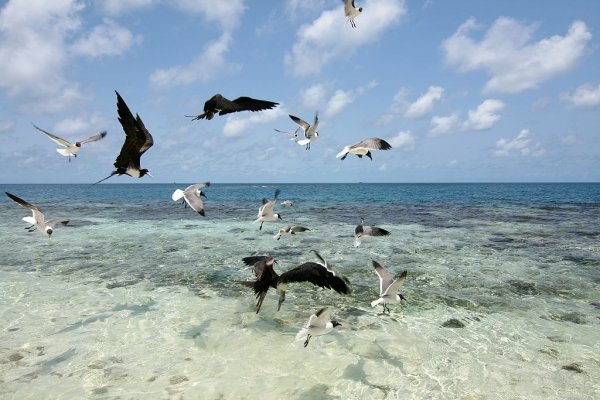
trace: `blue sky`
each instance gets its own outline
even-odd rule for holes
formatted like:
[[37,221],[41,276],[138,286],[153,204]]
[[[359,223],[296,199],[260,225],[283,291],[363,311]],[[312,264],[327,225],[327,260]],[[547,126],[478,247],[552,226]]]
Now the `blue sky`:
[[[341,0],[278,0],[274,1],[154,0],[13,0],[0,3],[0,183],[93,183],[109,174],[125,137],[116,114],[116,89],[154,136],[155,144],[142,158],[142,165],[156,177],[141,179],[147,182],[409,182],[600,181],[600,1],[467,1],[355,0],[364,10],[353,29],[345,21]],[[244,95],[281,103],[273,111],[236,113],[206,121],[192,121],[183,115],[201,113],[205,101],[217,92],[231,99]],[[84,146],[73,163],[55,152],[56,145],[34,129],[32,123],[74,142],[103,129],[109,132],[104,140]],[[273,129],[295,130],[290,113],[311,122],[317,110],[320,118],[319,137],[309,152]],[[373,161],[350,156],[342,162],[334,156],[346,145],[373,135],[390,141],[393,150],[374,152]],[[125,175],[111,178],[113,183],[138,181]]]

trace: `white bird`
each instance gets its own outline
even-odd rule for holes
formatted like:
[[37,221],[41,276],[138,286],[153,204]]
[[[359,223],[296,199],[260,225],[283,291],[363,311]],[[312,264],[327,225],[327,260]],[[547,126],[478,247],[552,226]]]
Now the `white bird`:
[[363,225],[365,219],[361,218],[361,222],[355,228],[355,239],[354,244],[357,248],[365,238],[369,237],[386,236],[390,234],[390,232],[382,228],[377,227],[373,226],[369,229],[365,231]]
[[292,226],[294,227],[289,226],[285,226],[285,227],[279,229],[278,233],[274,236],[274,239],[279,240],[280,240],[281,236],[289,235],[293,235],[297,233],[298,232],[302,232],[310,230],[310,229],[300,226]]
[[316,129],[317,129],[319,123],[318,116],[318,112],[315,115],[314,121],[312,125],[309,124],[305,121],[293,115],[289,115],[292,120],[299,125],[303,130],[305,139],[297,140],[298,145],[306,145],[306,150],[309,150],[312,142],[316,141],[316,140],[319,135]]
[[209,181],[204,183],[196,184],[188,186],[185,190],[176,189],[172,195],[173,201],[177,201],[183,198],[184,200],[184,206],[186,202],[194,211],[201,215],[205,216],[204,206],[201,197],[207,197],[201,189],[210,186]]
[[277,213],[274,213],[274,207],[280,192],[277,188],[273,200],[262,199],[262,204],[259,210],[257,219],[252,223],[261,222],[259,230],[261,230],[264,222],[271,222],[279,220],[277,219],[282,219],[281,214]]
[[274,128],[274,130],[278,132],[283,133],[290,135],[290,140],[298,142],[298,136],[299,138],[298,132],[300,129],[300,127],[298,127],[294,132],[284,131],[277,129]]
[[323,307],[314,314],[311,315],[306,325],[296,334],[296,340],[302,340],[306,338],[304,345],[305,348],[308,344],[312,336],[321,336],[329,333],[336,327],[341,325],[340,323],[334,320],[329,320],[330,308],[328,307]]
[[375,307],[379,304],[383,304],[384,311],[390,312],[390,311],[386,304],[396,304],[405,299],[403,295],[399,293],[399,289],[405,280],[407,275],[407,271],[403,271],[396,279],[393,279],[390,273],[385,268],[375,261],[373,261],[373,266],[379,278],[380,284],[380,298],[371,302],[371,307]]
[[347,18],[345,23],[350,22],[351,26],[355,29],[356,25],[354,21],[355,18],[362,13],[363,9],[362,7],[356,8],[355,5],[354,0],[342,0],[344,3],[344,12]]
[[55,150],[61,155],[69,157],[69,163],[71,160],[71,156],[77,157],[77,152],[81,149],[81,145],[87,143],[97,141],[103,138],[107,135],[107,131],[102,131],[83,140],[72,143],[40,128],[36,125],[32,124],[36,129],[48,136],[51,140],[64,148],[60,148]]
[[371,150],[388,150],[393,147],[385,140],[373,137],[375,138],[369,138],[350,145],[345,146],[343,150],[339,152],[336,156],[336,158],[340,158],[340,156],[343,161],[349,153],[357,155],[359,159],[366,156],[372,160]]
[[69,223],[69,220],[52,220],[46,221],[43,213],[36,207],[24,200],[10,193],[6,192],[4,193],[14,201],[23,207],[32,210],[32,216],[27,216],[22,218],[22,220],[32,225],[26,229],[30,232],[36,229],[43,233],[45,233],[50,237],[53,231],[54,227],[58,224],[65,225]]
[[282,206],[286,206],[293,207],[294,203],[294,202],[290,200],[286,200],[280,203]]

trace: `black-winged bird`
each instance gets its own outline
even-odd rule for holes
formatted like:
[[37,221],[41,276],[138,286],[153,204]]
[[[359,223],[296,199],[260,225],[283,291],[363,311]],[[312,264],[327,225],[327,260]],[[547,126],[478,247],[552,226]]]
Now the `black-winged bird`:
[[379,278],[380,284],[380,298],[371,302],[371,307],[375,307],[379,304],[383,304],[383,309],[389,313],[390,311],[386,304],[388,303],[395,304],[406,298],[398,292],[400,287],[406,279],[407,271],[403,271],[398,277],[394,279],[388,270],[387,270],[377,262],[373,260],[373,266]]
[[362,7],[355,7],[355,3],[354,0],[342,0],[344,3],[344,12],[347,18],[347,22],[349,21],[352,27],[355,29],[356,25],[354,21],[355,18],[362,13],[363,9]]
[[388,142],[382,139],[373,137],[374,138],[368,138],[350,145],[345,146],[343,150],[339,152],[336,156],[336,158],[340,158],[340,156],[343,161],[347,156],[349,154],[355,154],[359,158],[366,156],[372,160],[371,150],[390,150],[392,147]]
[[204,183],[196,184],[188,186],[185,190],[176,189],[172,195],[173,201],[177,201],[183,198],[184,199],[183,204],[187,203],[190,207],[200,215],[205,216],[204,205],[200,197],[207,197],[201,189],[210,186],[209,182]]
[[256,112],[276,107],[279,103],[263,100],[254,99],[246,96],[239,97],[234,100],[230,100],[224,97],[220,94],[216,94],[205,102],[203,113],[195,116],[186,115],[186,117],[193,117],[192,120],[206,119],[211,120],[216,114],[223,115],[235,112],[248,111]]
[[361,222],[355,227],[355,239],[354,243],[355,247],[358,247],[364,239],[369,237],[388,236],[391,232],[385,229],[374,226],[371,226],[369,229],[365,230],[363,226],[364,222],[364,218],[361,218]]
[[22,220],[32,225],[27,228],[30,233],[36,229],[43,233],[45,233],[50,237],[52,233],[55,226],[59,224],[65,225],[69,223],[69,220],[50,220],[46,221],[43,212],[39,209],[26,201],[8,192],[5,192],[6,195],[14,201],[23,207],[28,209],[32,211],[32,216],[27,216],[22,218]]
[[340,323],[334,320],[329,320],[330,308],[328,307],[323,307],[314,314],[311,315],[307,323],[296,335],[296,340],[301,340],[305,338],[304,347],[308,346],[311,337],[324,335],[332,331],[336,327],[341,325]]

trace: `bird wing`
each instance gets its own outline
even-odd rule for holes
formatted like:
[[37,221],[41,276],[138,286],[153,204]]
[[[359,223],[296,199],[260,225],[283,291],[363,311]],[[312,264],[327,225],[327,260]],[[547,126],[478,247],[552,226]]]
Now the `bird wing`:
[[35,128],[43,133],[48,136],[51,140],[59,145],[66,147],[70,147],[74,145],[70,143],[70,142],[42,129],[37,126],[33,124],[34,128]]
[[314,327],[325,327],[329,319],[329,316],[331,311],[330,307],[323,307],[310,317],[308,322],[307,327],[311,326]]
[[346,16],[350,15],[354,8],[354,0],[342,0],[344,3],[344,11]]
[[371,138],[365,139],[350,146],[350,148],[363,148],[373,150],[388,150],[393,147],[386,141],[382,139],[376,138]]
[[268,215],[273,214],[274,207],[276,203],[276,200],[270,200],[265,203],[260,207],[259,212],[259,217]]
[[205,215],[204,210],[204,206],[201,198],[197,195],[197,191],[202,188],[207,187],[211,184],[207,182],[205,183],[195,184],[187,187],[184,191],[184,199],[192,209],[198,213],[203,216]]
[[16,202],[23,207],[35,211],[42,213],[41,212],[38,208],[24,200],[8,192],[5,192],[6,195],[14,201]]
[[242,258],[242,260],[245,264],[249,266],[253,266],[259,261],[264,260],[270,256],[266,255],[259,255],[253,254],[253,255]]
[[380,283],[380,296],[383,296],[387,291],[393,281],[393,279],[389,272],[382,266],[377,262],[373,260],[373,266],[376,272],[379,277]]
[[91,142],[97,141],[103,138],[107,135],[107,132],[106,131],[102,131],[98,133],[89,137],[88,138],[78,142],[79,144],[83,144]]
[[126,138],[121,150],[114,164],[116,168],[120,167],[125,168],[132,166],[140,168],[140,159],[144,152],[150,148],[153,144],[153,139],[151,134],[145,127],[138,114],[135,119],[130,110],[118,92],[115,91],[117,95],[117,101],[118,119],[122,126],[126,136]]
[[372,226],[366,234],[369,236],[386,236],[390,234],[391,232],[385,229]]
[[305,132],[310,128],[310,125],[305,121],[298,117],[291,115],[288,116],[296,123],[302,127]]
[[407,273],[407,271],[403,271],[399,277],[397,278],[390,284],[382,295],[394,295],[398,294],[399,289],[406,279]]
[[66,225],[71,221],[68,220],[48,220],[50,221],[46,221],[46,225],[51,228],[55,228],[54,227],[59,224]]
[[347,294],[351,292],[351,286],[347,278],[336,274],[336,273],[322,265],[314,262],[306,262],[280,275],[278,283],[303,282],[309,282],[316,286],[329,289],[332,289],[339,293]]
[[310,230],[310,229],[300,226],[295,226],[291,228],[291,231],[295,233],[298,232],[302,232]]
[[219,114],[221,115],[233,112],[242,111],[259,111],[273,108],[279,104],[275,102],[256,99],[251,98],[243,96],[236,99],[229,103],[232,103],[227,105],[227,107],[222,108]]

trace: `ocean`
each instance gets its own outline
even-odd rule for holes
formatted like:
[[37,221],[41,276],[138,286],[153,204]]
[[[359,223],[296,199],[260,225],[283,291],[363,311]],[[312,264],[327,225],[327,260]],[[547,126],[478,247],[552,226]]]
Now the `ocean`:
[[[600,183],[379,184],[213,184],[204,190],[206,218],[170,199],[173,191],[187,184],[0,185],[1,191],[13,193],[39,207],[49,219],[68,218],[70,224],[56,228],[50,238],[39,232],[28,233],[21,218],[31,213],[3,195],[0,210],[0,399],[562,399],[600,399]],[[273,254],[278,261],[274,268],[280,273],[308,261],[317,261],[312,250],[317,250],[334,270],[350,279],[354,293],[343,295],[305,283],[290,284],[281,310],[277,312],[277,294],[271,288],[258,315],[253,291],[237,282],[254,279],[253,270],[240,260],[255,252]],[[388,315],[369,304],[379,297],[379,281],[371,264],[374,259],[395,275],[408,271],[401,293],[407,298],[400,304],[392,304]],[[341,326],[326,335],[312,338],[307,348],[294,338],[312,313],[327,305]],[[263,198],[271,199],[276,189],[281,191],[276,207],[284,221],[253,223]],[[391,231],[391,235],[366,239],[360,247],[354,247],[354,228],[361,219]],[[276,230],[286,225],[303,225],[311,230],[274,240]],[[293,206],[281,206],[284,200],[293,200]]]

